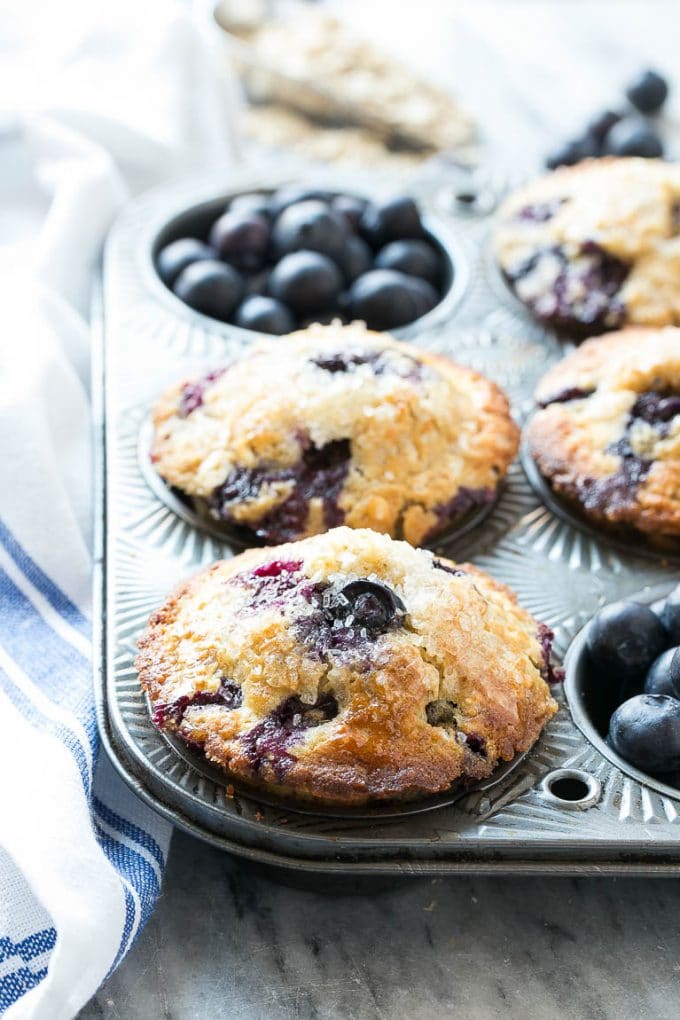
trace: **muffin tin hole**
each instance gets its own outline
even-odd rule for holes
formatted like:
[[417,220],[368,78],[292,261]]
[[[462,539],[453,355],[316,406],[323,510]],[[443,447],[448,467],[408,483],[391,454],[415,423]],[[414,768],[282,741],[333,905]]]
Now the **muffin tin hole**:
[[[176,296],[162,281],[157,270],[158,255],[162,248],[178,239],[189,237],[205,242],[212,223],[222,214],[233,199],[254,192],[268,197],[278,189],[270,185],[230,193],[195,204],[177,213],[165,222],[155,225],[147,243],[147,255],[144,268],[146,280],[158,299],[173,309],[175,313],[198,321],[205,327],[245,340],[251,340],[262,334],[205,315],[191,308]],[[432,245],[441,258],[440,300],[430,311],[401,327],[390,330],[391,335],[403,339],[413,337],[433,324],[450,318],[452,311],[461,301],[467,289],[470,277],[469,264],[462,247],[443,221],[423,213],[420,218],[424,228],[424,239]],[[327,191],[351,197],[351,190],[339,185]],[[303,190],[306,182],[293,182]],[[281,186],[290,184],[284,181]]]
[[[675,800],[680,800],[680,789],[670,785],[661,778],[656,778],[640,770],[622,758],[608,743],[607,734],[610,718],[617,704],[609,687],[598,681],[599,672],[591,663],[587,651],[589,623],[576,636],[569,647],[564,663],[565,673],[564,692],[573,722],[593,746],[618,769],[639,783]],[[668,595],[676,582],[667,582],[627,596],[627,600],[650,605]]]
[[601,783],[597,778],[582,770],[570,769],[556,769],[544,778],[541,789],[544,797],[554,804],[563,808],[583,810],[592,806],[598,802],[602,794]]
[[[215,539],[240,549],[264,546],[264,542],[260,540],[248,529],[220,522],[211,516],[205,503],[194,499],[168,484],[154,469],[150,455],[153,438],[153,422],[148,418],[140,428],[138,447],[138,464],[143,477],[153,494],[174,514],[191,526]],[[505,489],[501,484],[494,500],[471,511],[454,526],[436,535],[426,547],[438,550],[445,548],[479,527],[493,513]]]

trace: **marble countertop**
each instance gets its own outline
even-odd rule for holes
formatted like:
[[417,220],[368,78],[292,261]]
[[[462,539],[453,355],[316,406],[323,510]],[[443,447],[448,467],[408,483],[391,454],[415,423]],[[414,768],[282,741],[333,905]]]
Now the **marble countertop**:
[[560,1015],[573,1020],[656,1020],[676,1016],[680,982],[680,882],[666,879],[467,878],[410,880],[383,891],[313,892],[290,888],[181,833],[175,834],[162,896],[150,922],[128,958],[80,1015],[80,1020],[393,1020],[422,1020],[463,1015],[468,1020],[551,1020]]
[[[310,891],[291,887],[180,833],[175,833],[162,895],[155,913],[127,959],[80,1014],[80,1020],[284,1020],[367,1020],[398,1017],[411,1020],[458,1015],[474,1020],[496,1017],[549,1020],[561,1014],[572,1020],[641,1020],[677,1016],[680,990],[680,882],[669,879],[464,878],[411,880],[385,888]],[[668,0],[446,0],[420,0],[415,12],[412,5],[344,0],[377,39],[402,52],[454,89],[482,125],[492,158],[538,164],[546,150],[582,128],[591,115],[618,98],[622,83],[646,64],[673,74],[677,64],[677,5]],[[680,77],[665,119],[672,142],[680,101]]]

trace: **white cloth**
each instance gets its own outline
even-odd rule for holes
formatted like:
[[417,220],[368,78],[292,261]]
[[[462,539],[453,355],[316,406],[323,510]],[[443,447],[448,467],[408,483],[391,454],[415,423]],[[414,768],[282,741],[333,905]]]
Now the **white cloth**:
[[106,229],[128,196],[163,178],[231,165],[234,105],[220,53],[213,50],[206,13],[169,0],[64,2],[0,0],[0,95],[5,106],[0,111],[0,457],[0,951],[0,1012],[12,1018],[60,1020],[74,1016],[127,951],[149,914],[159,890],[171,828],[128,791],[99,752],[92,694],[90,633],[91,503],[87,309],[90,287]]

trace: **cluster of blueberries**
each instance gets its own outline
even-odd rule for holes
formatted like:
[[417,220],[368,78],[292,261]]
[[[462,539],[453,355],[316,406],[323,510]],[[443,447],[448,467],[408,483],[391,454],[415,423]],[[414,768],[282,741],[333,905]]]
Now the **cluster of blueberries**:
[[587,640],[587,651],[604,698],[617,705],[610,718],[608,740],[613,749],[626,761],[648,774],[660,777],[672,785],[680,786],[680,584],[667,597],[649,606],[627,601],[612,603],[597,613],[590,624]]
[[562,165],[573,165],[587,158],[606,156],[636,156],[654,158],[663,156],[663,143],[649,118],[660,111],[668,95],[668,85],[664,77],[651,69],[640,74],[624,92],[630,104],[628,109],[606,110],[592,119],[581,137],[566,142],[546,159],[546,165],[550,170]]
[[206,237],[181,237],[164,246],[156,255],[156,268],[163,282],[186,304],[204,314],[246,329],[280,335],[316,322],[364,320],[369,328],[387,330],[406,325],[430,311],[440,300],[447,281],[444,255],[424,229],[416,203],[409,197],[397,197],[379,204],[350,195],[318,190],[283,188],[271,194],[257,193],[237,195],[210,227]]

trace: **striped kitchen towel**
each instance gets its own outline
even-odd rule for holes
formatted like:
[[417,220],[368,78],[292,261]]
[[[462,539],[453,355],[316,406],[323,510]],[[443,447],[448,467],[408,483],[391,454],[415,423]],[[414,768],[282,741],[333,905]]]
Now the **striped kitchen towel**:
[[233,141],[234,106],[201,21],[189,3],[172,0],[116,0],[70,0],[65,6],[42,0],[26,5],[0,0],[3,45],[0,147],[0,468],[0,1012],[13,1020],[71,1020],[132,946],[159,894],[171,828],[125,788],[100,750],[93,699],[90,624],[92,479],[90,443],[88,297],[106,231],[125,198],[161,180],[195,171],[229,170]]
[[5,472],[0,498],[0,870],[0,1014],[33,1020],[71,1018],[124,956],[150,914],[160,888],[171,828],[126,789],[100,750],[94,708],[89,610],[90,565],[86,539],[88,521],[78,519],[86,507],[90,483],[86,392],[60,346],[73,317],[38,287],[17,287],[1,301],[6,312],[14,309],[12,336],[21,336],[20,353],[0,352],[0,451]]

